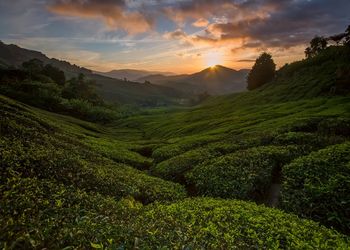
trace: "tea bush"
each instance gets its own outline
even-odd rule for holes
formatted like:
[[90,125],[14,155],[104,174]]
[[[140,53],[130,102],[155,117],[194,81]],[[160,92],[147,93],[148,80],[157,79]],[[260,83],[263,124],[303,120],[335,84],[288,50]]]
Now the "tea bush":
[[152,155],[152,158],[154,158],[155,162],[160,162],[175,156],[186,152],[187,151],[206,144],[210,142],[216,141],[220,138],[213,136],[188,136],[190,137],[173,139],[170,142],[171,144],[159,147],[160,148],[155,149]]
[[68,185],[63,185],[51,180],[42,180],[35,178],[24,178],[12,172],[7,180],[0,185],[0,249],[56,249],[60,248],[79,249],[91,247],[91,243],[98,242],[105,242],[106,245],[113,240],[119,246],[123,246],[123,240],[128,234],[127,227],[133,217],[142,206],[132,199],[124,199],[118,202],[111,198],[103,196],[98,193],[88,193]]
[[342,144],[331,146],[313,153],[307,156],[297,159],[283,168],[283,175],[285,179],[283,184],[282,195],[282,207],[286,210],[300,215],[304,217],[311,218],[328,226],[332,226],[337,229],[345,233],[350,233],[350,196],[349,192],[350,188],[350,143],[348,142]]
[[312,221],[300,219],[296,215],[287,214],[279,210],[257,205],[253,203],[233,200],[225,200],[206,198],[194,198],[168,205],[160,204],[153,204],[146,207],[133,226],[133,235],[138,239],[136,247],[140,249],[349,249],[349,239],[332,230],[326,228]]
[[[22,173],[24,177],[36,177],[44,179],[53,179],[61,183],[112,196],[118,199],[127,196],[132,196],[141,201],[147,203],[157,200],[174,200],[184,198],[186,195],[184,188],[178,184],[173,183],[154,177],[152,177],[143,172],[121,163],[117,163],[99,154],[86,145],[79,141],[66,130],[66,135],[58,128],[28,112],[19,109],[4,102],[0,110],[1,117],[0,122],[1,133],[0,146],[0,156],[2,160],[1,167],[4,170],[10,169]],[[6,175],[2,174],[0,178],[6,179]]]
[[227,198],[248,199],[260,200],[263,197],[270,184],[272,176],[274,170],[280,168],[285,164],[289,162],[293,159],[304,153],[303,147],[291,146],[262,146],[239,151],[210,160],[199,165],[187,174],[189,181],[194,184],[200,194],[208,196]]
[[197,165],[207,160],[238,149],[243,146],[235,144],[232,142],[221,141],[223,142],[218,142],[210,143],[201,147],[186,152],[182,154],[178,155],[154,165],[151,169],[152,174],[168,180],[171,180],[182,183],[186,183],[185,176],[186,173],[191,170]]

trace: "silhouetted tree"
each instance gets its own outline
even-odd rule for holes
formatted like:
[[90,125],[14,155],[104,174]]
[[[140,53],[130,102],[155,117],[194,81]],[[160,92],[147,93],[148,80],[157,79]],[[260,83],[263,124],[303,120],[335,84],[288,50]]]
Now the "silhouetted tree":
[[79,76],[73,78],[68,81],[68,85],[63,89],[62,95],[64,98],[71,99],[77,99],[86,100],[92,103],[93,104],[100,104],[103,102],[102,100],[96,92],[95,87],[94,89],[95,83],[95,82],[91,80],[86,80],[84,74],[79,74]]
[[341,41],[346,37],[346,33],[342,33],[340,34],[334,35],[329,37],[329,40],[331,40],[335,42],[337,46],[338,46]]
[[257,58],[255,63],[251,71],[249,72],[247,80],[248,84],[248,89],[251,90],[255,89],[269,82],[273,79],[275,75],[276,65],[273,60],[271,55],[267,53],[264,52]]
[[32,75],[36,74],[41,73],[44,67],[44,65],[42,61],[38,59],[32,59],[30,60],[22,63],[22,67],[29,73],[32,78]]
[[51,78],[53,81],[59,85],[64,85],[66,80],[65,75],[63,71],[55,67],[50,64],[47,64],[44,68],[42,73],[47,76]]
[[346,45],[350,46],[350,25],[349,25],[346,30],[345,33],[345,43],[344,41],[345,45]]
[[310,47],[307,47],[305,50],[305,54],[306,58],[308,58],[312,57],[312,52]]
[[305,53],[307,58],[315,56],[318,54],[327,47],[328,42],[326,41],[328,40],[323,37],[315,36],[310,42],[310,47],[308,47],[305,51]]

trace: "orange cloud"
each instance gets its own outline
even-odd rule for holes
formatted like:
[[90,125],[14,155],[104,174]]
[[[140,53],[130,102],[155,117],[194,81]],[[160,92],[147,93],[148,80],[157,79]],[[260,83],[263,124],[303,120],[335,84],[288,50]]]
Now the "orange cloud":
[[105,1],[92,0],[84,1],[69,0],[67,1],[59,0],[52,5],[47,8],[52,12],[61,15],[70,16],[74,16],[91,19],[100,19],[104,21],[110,28],[115,29],[121,29],[126,31],[131,34],[142,33],[151,30],[153,24],[153,20],[147,17],[141,13],[136,11],[132,12],[126,11],[124,9],[124,1],[113,1],[109,0]]
[[209,21],[203,18],[201,18],[199,19],[193,23],[191,24],[195,27],[207,27],[209,23]]

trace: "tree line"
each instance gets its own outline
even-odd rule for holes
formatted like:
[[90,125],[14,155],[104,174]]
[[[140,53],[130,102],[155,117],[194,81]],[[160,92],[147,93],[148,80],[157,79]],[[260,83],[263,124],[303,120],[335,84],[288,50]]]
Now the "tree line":
[[[276,73],[276,65],[273,60],[271,54],[263,52],[256,60],[252,68],[247,77],[247,86],[248,90],[253,90],[260,87],[265,84],[272,81],[275,77]],[[316,36],[310,41],[310,45],[305,50],[305,54],[306,58],[310,58],[314,57],[320,53],[327,48],[329,44],[337,46],[350,46],[350,24],[345,31],[346,32],[326,37],[320,36]]]

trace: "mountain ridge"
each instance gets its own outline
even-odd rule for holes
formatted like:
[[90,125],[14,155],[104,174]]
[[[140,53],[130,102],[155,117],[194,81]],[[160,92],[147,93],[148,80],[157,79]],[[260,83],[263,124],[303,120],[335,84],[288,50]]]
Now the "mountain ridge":
[[106,72],[100,72],[96,71],[95,73],[105,76],[112,77],[110,78],[122,79],[126,78],[128,80],[133,81],[137,81],[137,79],[148,76],[149,75],[159,74],[167,76],[174,75],[176,75],[175,74],[171,72],[151,71],[146,70],[128,69],[116,69]]
[[221,65],[217,65],[212,67],[207,68],[195,73],[191,74],[187,74],[171,76],[167,76],[156,74],[137,79],[137,81],[142,82],[148,81],[154,84],[159,85],[171,87],[178,89],[186,90],[188,92],[193,93],[208,92],[209,94],[216,95],[227,94],[245,91],[246,89],[246,77],[249,71],[248,69],[235,70]]
[[87,78],[95,81],[97,86],[97,91],[108,101],[113,103],[130,104],[135,104],[143,106],[160,106],[178,103],[178,100],[184,98],[183,92],[166,86],[162,86],[151,84],[140,84],[136,82],[125,80],[117,79],[97,74],[95,74],[92,70],[72,64],[66,61],[48,57],[43,53],[38,51],[26,49],[13,44],[6,44],[0,41],[0,65],[7,66],[21,67],[22,63],[34,59],[38,59],[42,61],[46,64],[51,64],[65,72],[67,79],[78,76],[80,74],[84,74]]

